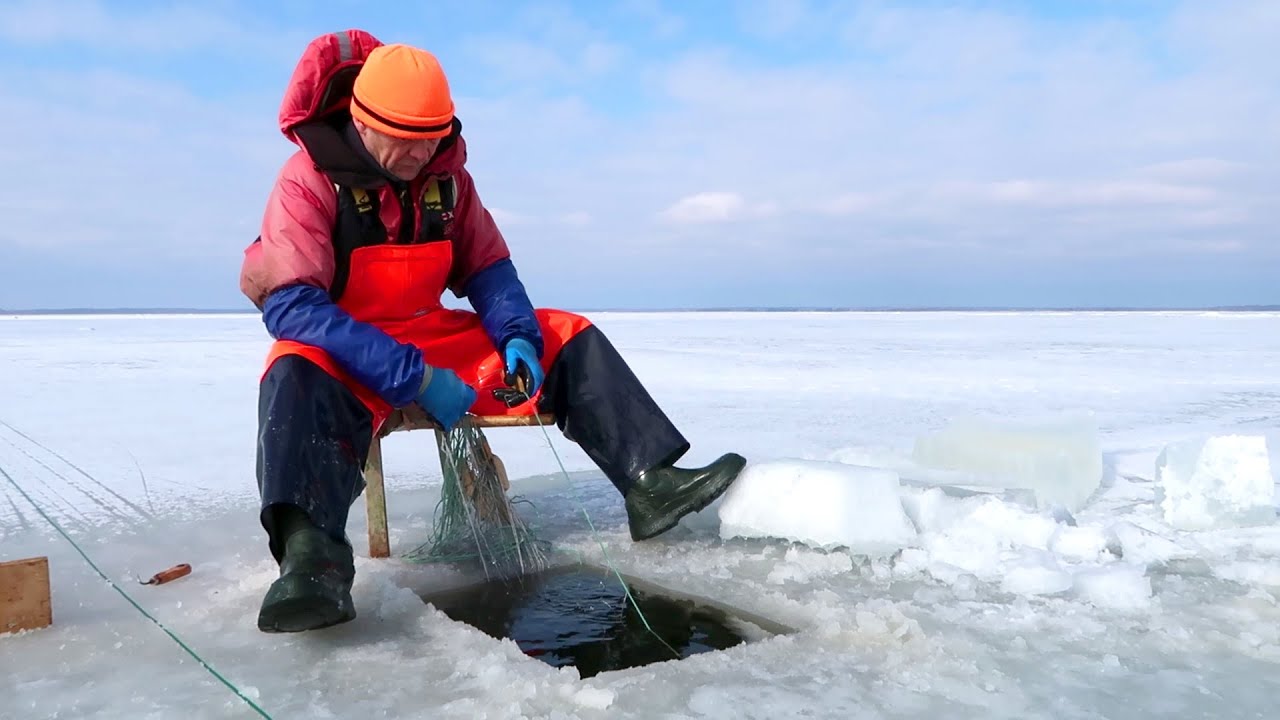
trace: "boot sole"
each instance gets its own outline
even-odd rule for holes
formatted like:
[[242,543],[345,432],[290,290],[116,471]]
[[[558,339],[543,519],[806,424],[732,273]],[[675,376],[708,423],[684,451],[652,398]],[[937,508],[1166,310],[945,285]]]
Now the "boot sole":
[[641,541],[653,538],[666,532],[676,526],[682,517],[702,510],[724,494],[745,468],[746,460],[738,456],[734,461],[729,470],[722,475],[719,480],[708,485],[709,491],[690,505],[683,505],[671,513],[668,519],[659,524],[642,526],[642,531],[638,532],[636,527],[631,527],[631,534],[633,541]]
[[290,583],[289,596],[273,602],[264,603],[258,618],[258,629],[264,632],[275,633],[300,632],[325,628],[351,621],[357,616],[349,595],[336,599],[323,585],[303,579],[298,582]]

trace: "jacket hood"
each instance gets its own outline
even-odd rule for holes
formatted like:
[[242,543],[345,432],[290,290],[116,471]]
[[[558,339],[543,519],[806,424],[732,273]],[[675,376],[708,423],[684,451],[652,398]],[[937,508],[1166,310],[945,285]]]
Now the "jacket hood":
[[303,51],[289,79],[278,110],[278,122],[281,132],[292,142],[299,143],[295,130],[299,126],[347,109],[349,105],[355,79],[367,55],[383,43],[368,32],[355,29],[321,35],[312,40]]

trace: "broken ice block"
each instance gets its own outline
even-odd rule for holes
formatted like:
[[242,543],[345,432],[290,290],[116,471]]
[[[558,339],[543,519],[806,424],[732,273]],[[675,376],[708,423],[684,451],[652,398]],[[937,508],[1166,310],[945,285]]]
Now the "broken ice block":
[[1072,512],[1079,510],[1102,482],[1103,462],[1096,424],[1091,415],[1069,415],[1048,420],[1013,422],[973,418],[957,421],[939,432],[917,438],[912,459],[921,466],[964,473],[961,485],[1032,490],[1040,507],[1062,506]]
[[1275,489],[1265,437],[1228,435],[1167,444],[1156,460],[1156,499],[1167,522],[1177,529],[1196,530],[1254,525],[1273,522],[1276,517],[1274,502]]
[[718,510],[721,538],[777,538],[806,544],[821,549],[843,547],[860,554],[879,555],[892,553],[915,540],[917,532],[903,508],[898,475],[892,471],[835,463],[801,460],[790,460],[749,465],[724,495]]

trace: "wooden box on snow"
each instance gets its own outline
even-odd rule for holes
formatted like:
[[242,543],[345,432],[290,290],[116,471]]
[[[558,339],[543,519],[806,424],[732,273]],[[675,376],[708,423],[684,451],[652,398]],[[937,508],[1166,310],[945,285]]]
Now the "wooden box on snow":
[[0,563],[0,634],[48,627],[52,622],[50,583],[47,557],[36,557]]

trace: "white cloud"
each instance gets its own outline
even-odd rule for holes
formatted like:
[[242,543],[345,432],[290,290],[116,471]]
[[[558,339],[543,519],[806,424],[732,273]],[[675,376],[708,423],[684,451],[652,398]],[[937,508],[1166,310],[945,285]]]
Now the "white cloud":
[[698,193],[682,198],[659,214],[663,220],[678,223],[703,223],[728,221],[740,218],[746,212],[747,204],[742,196],[733,192],[709,191]]
[[507,210],[502,208],[490,206],[487,208],[495,221],[500,226],[521,226],[533,224],[536,220],[532,216]]

